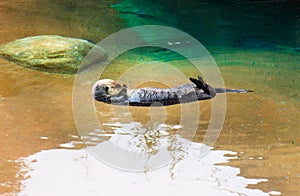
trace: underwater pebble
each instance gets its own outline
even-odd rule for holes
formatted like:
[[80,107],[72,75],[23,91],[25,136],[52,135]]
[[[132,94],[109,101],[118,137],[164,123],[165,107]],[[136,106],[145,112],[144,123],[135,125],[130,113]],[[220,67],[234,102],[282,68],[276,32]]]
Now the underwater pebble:
[[39,139],[48,140],[48,137],[42,136],[43,137],[39,137],[41,138]]

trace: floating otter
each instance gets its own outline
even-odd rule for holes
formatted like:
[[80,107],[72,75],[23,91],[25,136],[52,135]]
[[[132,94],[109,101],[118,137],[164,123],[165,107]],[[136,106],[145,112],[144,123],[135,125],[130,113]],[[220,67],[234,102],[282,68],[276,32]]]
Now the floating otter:
[[253,92],[245,89],[234,89],[214,88],[204,82],[202,78],[198,75],[198,79],[190,78],[192,83],[182,85],[182,86],[171,88],[140,88],[132,90],[128,89],[127,85],[118,83],[113,80],[109,79],[105,79],[97,81],[94,85],[92,90],[94,99],[97,101],[112,104],[120,105],[141,106],[150,106],[153,104],[158,106],[163,104],[164,106],[190,102],[201,100],[211,99],[216,96],[217,93],[223,93],[227,92],[240,93]]

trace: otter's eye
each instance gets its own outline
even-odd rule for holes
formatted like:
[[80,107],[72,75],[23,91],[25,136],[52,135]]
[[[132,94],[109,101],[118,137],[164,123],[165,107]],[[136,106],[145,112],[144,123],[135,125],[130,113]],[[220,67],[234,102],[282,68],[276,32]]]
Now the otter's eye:
[[106,86],[105,89],[106,93],[109,89],[109,87]]

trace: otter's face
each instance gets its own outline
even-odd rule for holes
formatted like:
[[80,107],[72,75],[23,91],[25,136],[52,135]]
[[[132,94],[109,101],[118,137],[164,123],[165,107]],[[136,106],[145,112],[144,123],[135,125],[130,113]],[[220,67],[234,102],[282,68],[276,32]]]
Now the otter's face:
[[110,102],[110,97],[115,96],[120,96],[127,92],[127,86],[123,84],[124,85],[122,85],[118,83],[113,80],[109,79],[102,79],[104,80],[100,80],[95,83],[92,90],[94,99],[98,101],[106,102]]

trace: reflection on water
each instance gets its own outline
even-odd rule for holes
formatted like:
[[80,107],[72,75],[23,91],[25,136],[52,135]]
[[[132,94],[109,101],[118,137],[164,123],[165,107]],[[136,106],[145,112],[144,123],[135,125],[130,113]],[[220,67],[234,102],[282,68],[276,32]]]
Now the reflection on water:
[[[133,171],[148,171],[162,166],[168,164],[171,160],[178,161],[184,154],[185,149],[189,146],[189,142],[187,139],[183,139],[174,134],[182,125],[175,125],[159,124],[156,126],[152,125],[143,125],[139,122],[132,122],[124,124],[118,122],[113,123],[104,123],[105,126],[110,126],[113,132],[96,130],[83,137],[83,141],[89,146],[88,150],[91,152],[101,160],[114,167],[121,169]],[[199,150],[198,154],[200,158],[209,151],[209,147],[204,145]],[[104,141],[106,137],[108,140]]]
[[[19,195],[123,195],[123,193],[130,195],[197,195],[201,194],[210,195],[270,195],[258,189],[250,189],[246,188],[247,185],[267,181],[266,179],[249,179],[239,176],[240,170],[237,168],[227,166],[215,165],[218,164],[228,162],[229,159],[235,159],[236,152],[221,150],[212,150],[208,155],[203,158],[199,157],[199,151],[203,144],[195,143],[190,143],[189,147],[185,149],[184,156],[179,160],[159,169],[143,173],[136,173],[126,172],[114,169],[99,161],[85,150],[56,149],[39,152],[28,157],[22,158],[23,166],[21,171],[25,173],[25,180],[22,181],[22,189]],[[115,135],[109,140],[123,140],[121,136]],[[271,194],[281,194],[272,190]],[[184,139],[178,137],[182,142]]]
[[[60,144],[61,149],[46,150],[20,159],[22,166],[20,175],[24,176],[22,183],[20,195],[122,195],[123,193],[135,195],[198,195],[202,193],[206,195],[280,195],[280,192],[274,191],[267,193],[257,189],[247,189],[248,185],[269,181],[265,179],[252,179],[239,176],[240,172],[239,168],[219,165],[238,158],[236,152],[223,150],[214,150],[206,144],[191,142],[177,134],[183,127],[177,123],[173,125],[153,122],[144,123],[136,121],[122,123],[119,118],[111,118],[109,113],[102,109],[101,116],[102,124],[105,128],[104,131],[99,129],[82,136],[88,150],[76,148],[81,145],[78,141]],[[211,151],[203,156],[203,149]],[[144,171],[142,172],[128,172],[124,170]],[[139,119],[145,119],[141,114]],[[144,108],[143,113],[149,108]]]

